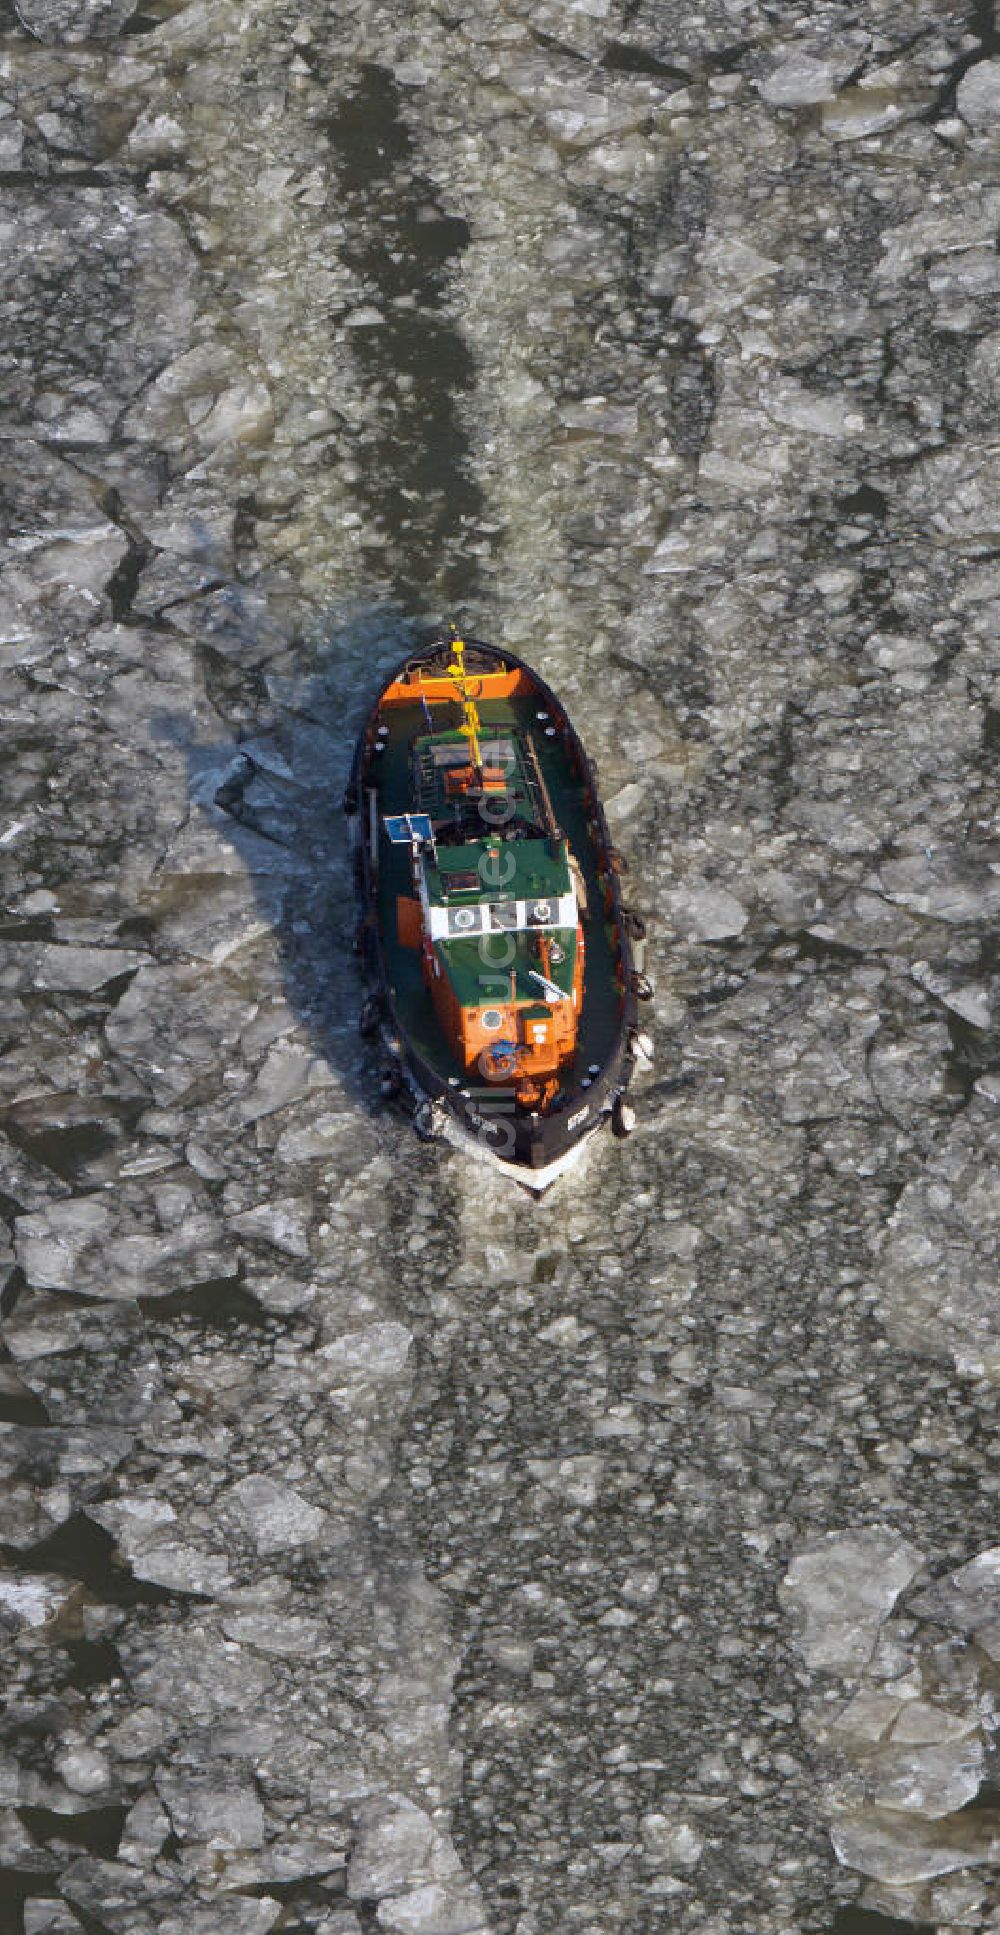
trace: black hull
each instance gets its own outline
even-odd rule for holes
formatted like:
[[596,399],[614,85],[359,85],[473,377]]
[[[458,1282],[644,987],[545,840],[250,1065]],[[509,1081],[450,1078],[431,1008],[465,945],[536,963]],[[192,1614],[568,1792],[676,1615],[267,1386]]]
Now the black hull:
[[[605,915],[615,931],[622,989],[619,1024],[611,1048],[602,1058],[599,1073],[570,1087],[557,1107],[546,1115],[528,1115],[503,1106],[502,1098],[468,1098],[432,1065],[406,1029],[393,993],[377,905],[376,884],[363,822],[367,782],[374,777],[378,717],[383,694],[406,670],[438,663],[442,648],[437,644],[410,654],[384,678],[358,739],[344,802],[352,829],[359,920],[358,943],[368,992],[367,1011],[386,1046],[421,1099],[431,1104],[416,1117],[432,1135],[442,1122],[440,1111],[447,1111],[461,1130],[481,1141],[483,1152],[531,1175],[559,1162],[589,1139],[598,1125],[610,1123],[635,1071],[639,1009],[636,988],[643,983],[636,967],[617,871],[609,865],[603,875],[609,902]],[[475,658],[525,672],[560,726],[588,796],[588,813],[594,847],[604,856],[615,854],[597,789],[596,772],[556,695],[534,669],[514,654],[469,638],[466,645]]]

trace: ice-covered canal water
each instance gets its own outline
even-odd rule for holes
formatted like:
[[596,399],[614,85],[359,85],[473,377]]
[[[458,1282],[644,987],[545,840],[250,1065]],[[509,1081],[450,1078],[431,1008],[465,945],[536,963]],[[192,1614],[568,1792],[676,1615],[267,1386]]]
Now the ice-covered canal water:
[[[997,968],[1000,525],[1000,45],[989,8],[917,0],[779,7],[760,0],[393,0],[0,0],[0,679],[6,732],[2,1072],[4,1353],[0,1367],[2,1717],[0,1929],[36,1935],[863,1935],[1000,1930],[1000,1639]],[[536,1204],[412,1136],[358,1036],[351,886],[338,809],[353,736],[376,678],[427,622],[451,616],[528,657],[558,689],[599,765],[609,815],[653,931],[658,1067],[639,1089],[640,1129]]]

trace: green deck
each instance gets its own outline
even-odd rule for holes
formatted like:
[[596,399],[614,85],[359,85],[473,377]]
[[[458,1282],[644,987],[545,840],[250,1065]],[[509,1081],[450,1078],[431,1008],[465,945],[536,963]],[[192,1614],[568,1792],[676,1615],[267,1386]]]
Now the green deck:
[[[518,1001],[543,999],[543,988],[530,977],[540,967],[531,932],[522,930],[508,935],[498,934],[489,938],[512,943],[515,950],[508,963],[509,947],[495,953],[496,967],[485,966],[478,938],[440,941],[436,945],[456,994],[463,1006],[480,1006],[510,1000],[511,974],[515,976],[515,992]],[[559,963],[552,963],[548,978],[567,995],[571,995],[576,956],[576,931],[560,928],[548,930],[550,939],[562,949],[565,958]]]
[[[544,839],[513,841],[503,848],[500,862],[495,870],[484,870],[475,888],[468,889],[469,901],[481,900],[487,890],[492,902],[523,899],[555,898],[571,889],[569,871],[562,854],[551,855]],[[427,864],[428,885],[433,900],[438,901],[449,888],[449,875],[459,870],[475,870],[499,845],[495,838],[465,843],[462,847],[439,847],[438,867]],[[448,897],[458,903],[464,897],[461,890],[452,888]],[[500,884],[490,889],[491,874]]]
[[[584,997],[572,1079],[578,1079],[593,1063],[602,1066],[617,1040],[621,1011],[612,934],[605,922],[595,856],[589,839],[580,781],[561,742],[531,734],[556,818],[582,871],[587,890],[588,912],[583,921],[585,944]],[[377,905],[388,976],[401,1023],[419,1053],[446,1079],[468,1080],[440,1034],[431,1000],[423,984],[419,952],[399,946],[396,935],[396,897],[412,892],[409,848],[391,844],[382,828],[379,849]],[[371,768],[378,780],[379,814],[403,813],[414,808],[411,750],[415,740],[427,735],[427,719],[419,702],[386,709],[381,720],[389,729],[384,749]],[[484,738],[494,729],[532,732],[536,700],[527,695],[510,699],[479,700],[478,706]],[[537,956],[527,954],[528,934],[516,935],[519,953],[514,962],[520,998],[535,986],[526,978],[528,967],[537,966]],[[469,951],[477,986],[483,969],[475,940],[442,942],[442,947]],[[434,725],[442,732],[451,724],[444,704],[434,706]],[[551,978],[566,986],[567,965],[571,975],[573,955],[567,947],[567,960]],[[574,939],[561,929],[553,936],[563,948]],[[535,842],[516,843],[509,850],[517,857],[519,845],[534,848]],[[549,880],[539,890],[552,891]],[[525,949],[522,981],[521,946]]]

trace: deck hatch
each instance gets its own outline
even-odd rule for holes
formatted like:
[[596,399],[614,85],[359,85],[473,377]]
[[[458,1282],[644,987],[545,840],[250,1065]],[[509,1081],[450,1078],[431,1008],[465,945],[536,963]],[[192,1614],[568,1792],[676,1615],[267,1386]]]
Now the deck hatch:
[[485,908],[480,905],[468,905],[457,907],[448,907],[447,912],[448,933],[453,936],[464,937],[483,932]]

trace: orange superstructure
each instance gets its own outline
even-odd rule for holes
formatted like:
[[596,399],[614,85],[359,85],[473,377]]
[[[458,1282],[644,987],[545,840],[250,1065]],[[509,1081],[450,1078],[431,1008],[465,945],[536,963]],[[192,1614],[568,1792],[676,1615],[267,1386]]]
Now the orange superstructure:
[[[451,677],[422,674],[418,670],[390,684],[382,695],[380,702],[382,707],[408,704],[421,697],[431,704],[456,699],[455,686]],[[476,675],[476,697],[484,699],[509,699],[530,691],[530,682],[524,670],[514,669]]]

